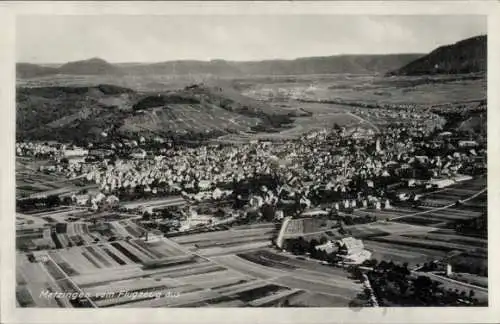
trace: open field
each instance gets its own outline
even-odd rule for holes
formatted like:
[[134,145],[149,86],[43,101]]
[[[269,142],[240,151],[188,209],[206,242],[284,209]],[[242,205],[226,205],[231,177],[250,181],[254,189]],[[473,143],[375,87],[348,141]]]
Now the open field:
[[288,222],[288,226],[284,229],[284,237],[286,238],[298,236],[306,234],[320,232],[330,230],[336,226],[336,221],[330,220],[326,220],[315,218],[299,218],[295,219],[292,219]]
[[42,160],[30,158],[24,158],[16,157],[16,197],[21,198],[30,197],[34,198],[51,195],[65,195],[85,189],[92,189],[98,187],[94,185],[83,186],[79,178],[71,179],[67,179],[64,175],[55,173],[46,173],[39,170],[39,167],[53,163],[48,160]]
[[258,249],[272,244],[271,240],[275,233],[274,226],[261,226],[259,227],[241,228],[234,230],[228,230],[181,236],[171,238],[171,240],[179,244],[184,248],[194,251],[198,254],[208,256],[220,255],[234,253],[240,253],[249,250]]
[[[274,230],[272,223],[256,226],[242,226],[233,230],[216,233],[206,233],[179,237],[181,244],[167,238],[148,242],[138,239],[124,240],[48,251],[48,261],[30,263],[22,253],[17,257],[25,262],[19,264],[18,280],[20,293],[25,295],[28,288],[35,291],[25,297],[24,305],[44,305],[42,301],[33,300],[29,296],[39,294],[39,286],[26,286],[25,283],[42,281],[48,285],[52,284],[54,290],[69,287],[74,290],[81,289],[88,294],[96,307],[184,307],[221,305],[243,306],[277,306],[289,298],[301,296],[301,300],[320,306],[335,301],[331,306],[347,306],[360,290],[361,286],[349,279],[343,270],[320,265],[314,262],[293,259],[256,245],[252,249],[240,248],[254,242],[246,243],[246,235],[264,235],[269,242],[269,232]],[[209,244],[215,240],[239,242],[238,249],[233,252],[232,247],[223,248],[217,253],[205,253],[214,247],[196,250],[196,254],[207,255],[203,257],[187,254],[186,247],[193,246],[194,242]],[[141,297],[133,298],[123,292],[150,293]],[[306,284],[311,286],[304,291]],[[294,277],[301,280],[286,279]],[[108,295],[102,296],[104,290]]]
[[331,294],[331,295],[342,296],[346,299],[351,300],[357,293],[361,289],[360,285],[348,279],[348,275],[344,270],[318,264],[310,261],[298,260],[266,250],[255,251],[237,256],[230,256],[218,257],[214,260],[238,271],[262,279],[269,280],[274,277],[273,282],[292,288],[299,289],[304,289]]
[[246,89],[244,94],[261,100],[265,99],[287,102],[286,98],[309,98],[329,100],[330,99],[341,98],[345,100],[369,102],[398,103],[412,103],[426,105],[464,101],[473,99],[481,99],[486,97],[486,79],[459,80],[459,76],[437,76],[433,80],[441,81],[438,86],[420,77],[413,77],[397,76],[389,78],[365,75],[367,76],[338,75],[326,76],[319,75],[317,76],[297,77],[295,82],[291,83],[280,82],[277,78],[275,82],[260,82]]
[[447,252],[456,251],[460,251],[472,253],[476,253],[479,255],[486,255],[488,251],[484,248],[471,246],[467,244],[463,244],[455,243],[439,240],[432,240],[427,237],[425,238],[420,238],[404,236],[394,235],[389,235],[391,236],[375,237],[371,238],[371,240],[379,242],[390,243],[395,245],[404,246],[411,246],[413,247],[429,249]]
[[287,141],[285,140],[297,139],[303,135],[313,131],[319,131],[325,129],[331,129],[335,124],[341,127],[351,128],[358,127],[364,129],[376,131],[379,129],[376,126],[360,117],[351,113],[335,112],[333,113],[320,113],[310,116],[296,117],[292,126],[272,133],[255,133],[241,132],[237,134],[229,134],[214,139],[215,142],[230,143],[245,143],[254,140]]
[[349,230],[353,236],[362,238],[365,237],[382,236],[390,234],[403,233],[426,233],[435,229],[431,227],[402,223],[390,222],[378,222],[351,226],[350,225]]
[[403,247],[396,244],[367,240],[364,241],[365,248],[372,252],[372,258],[379,260],[393,261],[394,262],[401,263],[408,262],[412,266],[439,259],[446,256],[446,252],[429,249],[405,246]]
[[181,197],[176,196],[174,197],[170,197],[162,199],[150,200],[142,200],[130,202],[125,202],[120,205],[125,208],[129,209],[142,208],[160,208],[170,206],[176,206],[185,204],[187,202]]

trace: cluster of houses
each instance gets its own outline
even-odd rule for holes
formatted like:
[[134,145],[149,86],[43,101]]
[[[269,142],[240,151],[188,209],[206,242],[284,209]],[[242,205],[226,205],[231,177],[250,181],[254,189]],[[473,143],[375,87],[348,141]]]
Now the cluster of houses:
[[59,152],[59,148],[53,145],[46,143],[22,142],[16,142],[16,156],[23,157],[28,157],[32,156],[36,157],[41,156],[55,156]]

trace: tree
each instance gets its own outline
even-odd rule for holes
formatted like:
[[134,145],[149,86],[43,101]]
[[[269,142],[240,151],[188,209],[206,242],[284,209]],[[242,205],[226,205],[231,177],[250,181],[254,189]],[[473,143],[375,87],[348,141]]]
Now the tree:
[[309,244],[302,236],[298,238],[297,241],[298,254],[304,254],[308,251],[309,245]]
[[327,254],[326,261],[332,264],[334,264],[338,261],[337,254],[334,252],[330,252],[332,253]]
[[375,268],[377,266],[378,262],[376,259],[368,259],[370,260],[366,260],[361,264],[364,266],[371,267]]
[[345,215],[343,219],[345,224],[349,226],[349,225],[353,225],[354,224],[353,219],[353,217],[348,215]]
[[319,260],[325,260],[327,259],[327,255],[326,251],[322,249],[318,249],[317,251],[316,249],[315,255],[316,253],[316,258]]
[[316,258],[317,254],[317,251],[316,246],[320,244],[319,243],[316,239],[312,239],[309,243],[309,247],[308,252],[309,252],[311,257]]
[[70,205],[72,204],[72,200],[70,196],[65,196],[62,200],[62,204],[66,205]]
[[50,208],[50,207],[54,207],[59,205],[60,203],[59,197],[56,195],[49,195],[46,200],[46,206]]

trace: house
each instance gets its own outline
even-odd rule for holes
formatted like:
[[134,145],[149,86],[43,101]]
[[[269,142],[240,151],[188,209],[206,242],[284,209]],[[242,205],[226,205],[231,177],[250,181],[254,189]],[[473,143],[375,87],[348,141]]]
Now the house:
[[284,218],[284,211],[282,210],[276,210],[275,213],[275,218],[276,220],[280,220]]
[[346,237],[336,242],[339,248],[338,256],[342,258],[344,263],[351,264],[360,264],[367,260],[371,258],[372,253],[364,248],[364,244],[361,240],[350,237]]
[[103,149],[93,149],[89,151],[89,155],[99,158],[104,159],[102,158],[108,157],[114,154],[114,152],[113,150]]
[[137,149],[132,150],[132,152],[130,156],[135,159],[144,159],[146,156],[147,155],[145,150],[139,148],[135,148]]
[[85,149],[76,147],[72,149],[67,149],[63,150],[63,156],[67,158],[72,157],[79,157],[88,155],[89,151]]
[[474,147],[478,146],[478,143],[476,141],[462,140],[463,141],[459,141],[458,145],[460,146],[458,147]]
[[113,206],[118,204],[119,200],[120,199],[113,195],[108,196],[105,200],[106,204],[110,206]]
[[306,211],[301,214],[301,217],[304,217],[324,216],[328,215],[328,212],[324,210],[320,209],[314,209]]
[[85,161],[85,156],[70,156],[70,157],[66,159],[68,159],[68,163],[71,165],[75,165],[86,162]]
[[89,202],[90,196],[87,194],[84,194],[80,195],[73,195],[72,199],[77,205],[84,206]]
[[210,181],[206,180],[202,180],[200,181],[199,181],[198,185],[201,191],[202,190],[206,190],[210,189],[210,188],[212,184]]
[[446,131],[441,133],[437,136],[442,137],[447,137],[452,136],[452,133],[448,131]]
[[434,187],[440,188],[444,188],[454,184],[455,183],[452,179],[444,178],[439,179],[439,178],[437,179],[433,179],[429,180],[428,184]]
[[320,245],[315,246],[315,249],[323,251],[329,254],[330,253],[337,251],[338,247],[336,244],[331,241],[329,241],[325,243]]
[[344,254],[350,254],[358,252],[364,249],[364,245],[362,241],[358,239],[356,239],[352,237],[347,237],[337,241],[337,245],[339,246],[339,253]]
[[454,178],[454,179],[456,182],[460,182],[470,180],[474,179],[472,178],[474,177],[467,175],[457,174]]
[[181,222],[181,226],[180,231],[188,230],[189,229],[193,227],[203,225],[201,226],[210,225],[213,221],[213,216],[211,215],[202,215],[195,213],[192,214],[186,218],[186,220]]

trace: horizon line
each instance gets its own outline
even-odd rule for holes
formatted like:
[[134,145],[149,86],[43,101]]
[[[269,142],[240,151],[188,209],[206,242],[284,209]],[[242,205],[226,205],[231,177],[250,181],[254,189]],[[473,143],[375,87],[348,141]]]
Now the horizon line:
[[266,58],[250,60],[235,60],[219,58],[209,59],[174,59],[162,61],[142,61],[138,62],[128,61],[115,61],[113,62],[99,56],[95,56],[84,59],[71,60],[64,62],[42,62],[16,61],[16,64],[23,64],[21,63],[39,65],[63,65],[69,63],[87,61],[94,59],[99,59],[111,64],[152,64],[178,62],[202,62],[207,63],[215,61],[222,61],[234,63],[253,63],[271,61],[293,61],[302,59],[319,58],[326,58],[346,56],[377,56],[400,55],[426,55],[441,47],[454,45],[463,41],[480,37],[487,37],[489,33],[484,33],[473,36],[450,43],[439,45],[426,52],[406,52],[374,53],[359,53],[337,54],[323,55],[303,56],[292,58]]
[[161,61],[111,61],[98,56],[82,59],[72,60],[64,62],[44,62],[16,61],[16,64],[29,64],[42,65],[46,64],[55,65],[61,65],[69,63],[91,61],[89,60],[97,59],[102,60],[110,64],[152,64],[163,63],[186,62],[200,62],[207,63],[221,61],[231,63],[254,63],[274,61],[294,61],[304,59],[323,58],[327,58],[349,56],[379,56],[402,55],[425,55],[430,52],[391,52],[389,53],[362,53],[340,54],[325,55],[303,56],[292,58],[269,58],[250,60],[236,60],[219,58],[209,59],[176,59]]

